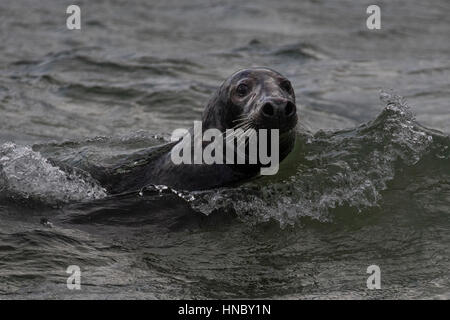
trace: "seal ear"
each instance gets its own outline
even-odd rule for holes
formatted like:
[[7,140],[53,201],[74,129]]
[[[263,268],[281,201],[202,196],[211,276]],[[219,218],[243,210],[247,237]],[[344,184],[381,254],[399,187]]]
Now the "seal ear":
[[203,113],[202,118],[202,126],[203,130],[214,128],[218,129],[223,132],[228,128],[230,128],[230,124],[232,123],[232,111],[229,105],[228,90],[226,90],[227,86],[225,81],[216,91],[211,97],[208,102]]

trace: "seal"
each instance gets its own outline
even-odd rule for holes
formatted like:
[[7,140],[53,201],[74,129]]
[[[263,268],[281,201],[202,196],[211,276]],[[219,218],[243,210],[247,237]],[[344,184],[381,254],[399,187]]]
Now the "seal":
[[[272,130],[277,129],[279,133],[279,161],[283,160],[293,149],[295,141],[295,127],[297,123],[297,110],[295,102],[295,93],[289,80],[279,73],[271,69],[263,67],[256,67],[237,71],[224,81],[209,100],[204,110],[202,118],[202,130],[217,129],[224,134],[229,129],[245,126],[247,128]],[[139,155],[105,171],[104,174],[98,175],[98,171],[93,173],[94,177],[112,194],[135,191],[149,185],[165,185],[173,188],[191,191],[208,189],[230,185],[257,176],[262,165],[259,159],[256,164],[174,164],[171,158],[171,152],[176,145],[182,142],[178,141],[149,149]]]

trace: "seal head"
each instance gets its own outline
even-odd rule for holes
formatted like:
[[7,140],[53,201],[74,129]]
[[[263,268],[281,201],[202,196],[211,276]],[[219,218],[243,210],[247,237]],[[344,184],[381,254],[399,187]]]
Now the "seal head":
[[[293,149],[295,141],[295,128],[297,121],[297,114],[294,91],[290,82],[287,78],[272,69],[259,67],[241,70],[233,74],[223,82],[210,99],[203,113],[202,120],[202,130],[217,129],[223,133],[229,128],[256,129],[279,130],[279,161],[283,160]],[[113,193],[137,190],[151,184],[157,185],[161,184],[178,189],[191,190],[199,190],[230,185],[252,177],[258,175],[261,166],[259,162],[255,164],[174,164],[171,158],[171,152],[177,142],[160,147],[158,151],[152,150],[144,158],[134,161],[138,165],[123,164],[109,171],[106,187]]]
[[203,129],[216,128],[223,132],[227,129],[236,127],[236,123],[244,121],[251,122],[253,129],[279,129],[281,133],[292,130],[295,126],[297,122],[297,113],[295,101],[295,94],[290,81],[279,73],[269,68],[252,68],[238,71],[225,80],[210,100],[204,111],[202,119]]

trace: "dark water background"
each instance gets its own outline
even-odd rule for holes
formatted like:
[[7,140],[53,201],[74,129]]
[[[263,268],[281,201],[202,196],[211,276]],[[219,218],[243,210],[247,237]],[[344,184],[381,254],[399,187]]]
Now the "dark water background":
[[[369,1],[170,1],[76,1],[82,12],[82,31],[67,31],[65,10],[72,1],[18,1],[0,1],[0,298],[371,298],[450,298],[449,266],[450,224],[450,76],[450,3],[446,0],[376,1],[381,8],[382,30],[370,31],[365,26]],[[50,156],[76,166],[93,163],[108,164],[147,147],[163,143],[173,129],[190,126],[199,119],[208,96],[232,71],[249,66],[269,66],[290,78],[297,95],[300,120],[297,145],[276,176],[253,181],[239,187],[191,193],[160,188],[120,197],[108,198],[100,186],[78,172],[64,173],[45,160]],[[366,289],[366,268],[374,263],[382,269],[382,289],[373,291]],[[79,292],[66,289],[67,266],[79,265],[82,272],[82,288]],[[40,223],[42,218],[50,220],[53,228]],[[408,106],[389,89],[406,98]]]

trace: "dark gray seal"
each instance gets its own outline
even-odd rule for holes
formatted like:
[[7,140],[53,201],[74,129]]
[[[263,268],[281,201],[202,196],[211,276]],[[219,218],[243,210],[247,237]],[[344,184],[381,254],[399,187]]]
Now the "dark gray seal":
[[[209,100],[202,117],[202,124],[203,130],[215,128],[223,132],[236,126],[236,122],[245,122],[247,126],[256,129],[279,129],[279,161],[283,160],[292,150],[295,142],[295,127],[297,123],[297,116],[294,91],[289,80],[278,72],[268,68],[259,67],[241,70],[235,73],[225,80]],[[257,175],[261,167],[261,163],[253,164],[174,164],[171,159],[170,152],[175,145],[181,142],[173,142],[150,150],[144,155],[112,168],[100,175],[97,170],[94,175],[110,193],[114,194],[137,190],[149,185],[165,185],[176,189],[191,190],[201,190],[230,185]]]

